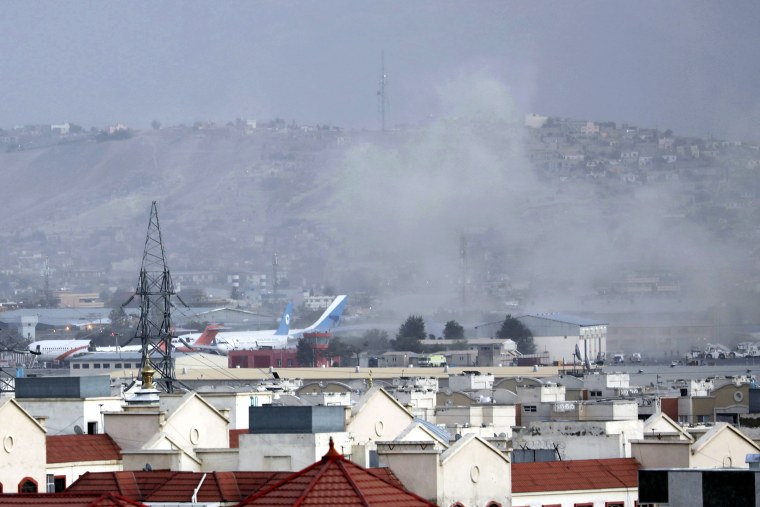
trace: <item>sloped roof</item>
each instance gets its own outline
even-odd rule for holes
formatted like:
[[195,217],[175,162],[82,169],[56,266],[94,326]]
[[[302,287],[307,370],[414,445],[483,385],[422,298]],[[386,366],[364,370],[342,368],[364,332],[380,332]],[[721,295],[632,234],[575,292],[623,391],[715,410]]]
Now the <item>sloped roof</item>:
[[615,459],[600,459],[544,462],[512,463],[512,493],[524,493],[627,488],[638,488],[638,474],[639,464],[634,458],[619,458]]
[[694,442],[692,446],[692,453],[695,454],[701,451],[719,434],[727,431],[732,433],[741,440],[743,440],[749,445],[760,451],[760,447],[742,432],[726,422],[719,422]]
[[552,313],[534,314],[528,314],[516,318],[519,320],[523,317],[533,317],[533,318],[549,320],[558,322],[570,324],[582,327],[593,326],[607,325],[607,323],[599,320],[561,313],[551,312]]
[[46,437],[47,459],[47,464],[58,463],[121,460],[121,449],[108,434],[75,434],[73,435],[54,435]]
[[38,506],[42,505],[49,506],[86,507],[147,507],[145,504],[129,500],[120,496],[111,494],[83,495],[73,495],[66,493],[58,493],[56,494],[6,494],[0,495],[0,505],[5,506]]
[[279,505],[296,505],[393,506],[403,507],[435,505],[395,484],[348,460],[335,450],[332,439],[330,439],[330,448],[321,460],[275,484],[260,491],[244,500],[238,507],[254,505],[274,506]]
[[[201,472],[182,472],[162,470],[150,472],[140,471],[116,472],[86,472],[65,491],[80,495],[99,495],[105,492],[139,501],[155,503],[171,503],[186,502],[190,500],[196,488],[201,484],[197,496],[198,502],[240,502],[265,488],[271,487],[293,475],[293,472],[236,471],[232,472],[212,472],[205,474]],[[397,477],[388,468],[366,469],[371,474],[388,483],[403,488]]]

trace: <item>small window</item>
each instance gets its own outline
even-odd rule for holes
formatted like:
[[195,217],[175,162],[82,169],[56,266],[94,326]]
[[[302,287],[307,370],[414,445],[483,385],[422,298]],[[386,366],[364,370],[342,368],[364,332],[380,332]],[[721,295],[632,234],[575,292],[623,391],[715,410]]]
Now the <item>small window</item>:
[[103,368],[110,368],[110,363],[104,363],[103,366]]
[[91,366],[87,363],[83,363],[85,364],[82,364],[82,369],[89,369],[90,367]]
[[55,476],[54,479],[54,492],[57,493],[63,492],[66,488],[66,477],[64,476]]
[[115,363],[115,368],[120,369],[118,368],[122,368],[122,363]]
[[611,501],[605,503],[605,507],[625,507],[623,501]]
[[524,407],[524,411],[527,412],[531,412],[535,413],[537,411],[537,407],[534,405],[525,405]]
[[95,369],[99,369],[101,368],[101,364],[99,363],[94,363],[93,366]]
[[74,364],[73,365],[73,369],[80,369],[80,364],[76,363]]
[[87,433],[90,434],[97,434],[97,422],[92,421],[87,423]]
[[18,490],[19,493],[38,493],[38,487],[37,482],[33,479],[28,477],[25,478],[19,483]]
[[46,477],[46,492],[49,493],[55,493],[55,478],[53,474],[47,474]]
[[576,503],[575,502],[574,507],[593,507],[593,503]]

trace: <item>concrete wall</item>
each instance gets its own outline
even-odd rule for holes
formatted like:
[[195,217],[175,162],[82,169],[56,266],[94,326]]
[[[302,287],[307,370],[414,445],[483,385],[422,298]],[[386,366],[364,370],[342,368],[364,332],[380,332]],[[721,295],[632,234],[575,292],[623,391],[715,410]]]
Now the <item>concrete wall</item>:
[[450,505],[454,502],[442,504],[437,501],[439,493],[442,489],[442,470],[439,465],[441,451],[432,445],[416,442],[401,443],[397,442],[386,442],[378,444],[378,457],[380,466],[389,467],[407,489],[424,498],[440,505]]
[[[161,430],[165,415],[157,411],[151,411],[137,412],[120,412],[104,413],[104,421],[105,431],[120,447],[123,451],[140,449]],[[128,469],[126,457],[124,458],[125,470]]]
[[46,492],[46,443],[44,430],[19,407],[13,401],[7,401],[0,408],[0,481],[4,493],[16,493],[22,480],[28,477],[37,482],[38,492]]
[[485,505],[493,501],[497,502],[503,506],[512,505],[510,501],[512,487],[511,482],[511,468],[509,462],[477,439],[473,439],[465,445],[449,458],[444,453],[444,460],[441,467],[442,490],[436,500],[439,505],[451,505],[458,501],[468,506]]
[[348,458],[351,456],[351,443],[347,432],[333,432],[329,433],[307,434],[244,434],[240,436],[239,453],[239,470],[286,471],[297,471],[311,465],[327,453],[329,446],[329,438],[333,438],[336,450]]
[[691,445],[688,441],[680,440],[647,440],[645,441],[636,441],[631,443],[631,456],[641,463],[642,468],[688,468],[690,463]]
[[104,412],[118,412],[122,410],[120,397],[105,397],[103,398],[26,398],[17,400],[31,415],[45,417],[45,426],[48,434],[53,435],[75,434],[77,425],[84,433],[88,433],[88,423],[92,422],[97,423],[97,433],[104,433]]

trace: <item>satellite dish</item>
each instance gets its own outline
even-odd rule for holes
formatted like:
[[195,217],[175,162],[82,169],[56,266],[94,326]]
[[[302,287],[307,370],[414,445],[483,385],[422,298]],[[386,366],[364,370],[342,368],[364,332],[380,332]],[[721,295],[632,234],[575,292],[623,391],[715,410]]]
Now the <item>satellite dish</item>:
[[146,464],[143,469],[143,471],[150,472],[152,472],[153,469],[150,463],[146,463]]
[[82,427],[78,425],[75,425],[74,428],[74,432],[79,435],[85,434],[84,433]]

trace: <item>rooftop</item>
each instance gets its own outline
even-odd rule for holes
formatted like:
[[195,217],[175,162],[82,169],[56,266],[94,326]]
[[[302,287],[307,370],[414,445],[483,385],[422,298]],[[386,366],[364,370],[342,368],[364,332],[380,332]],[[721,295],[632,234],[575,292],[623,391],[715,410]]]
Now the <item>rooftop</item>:
[[639,463],[634,458],[619,458],[617,459],[601,459],[541,462],[518,463],[512,463],[512,493],[529,493],[538,492],[630,488],[637,488]]

